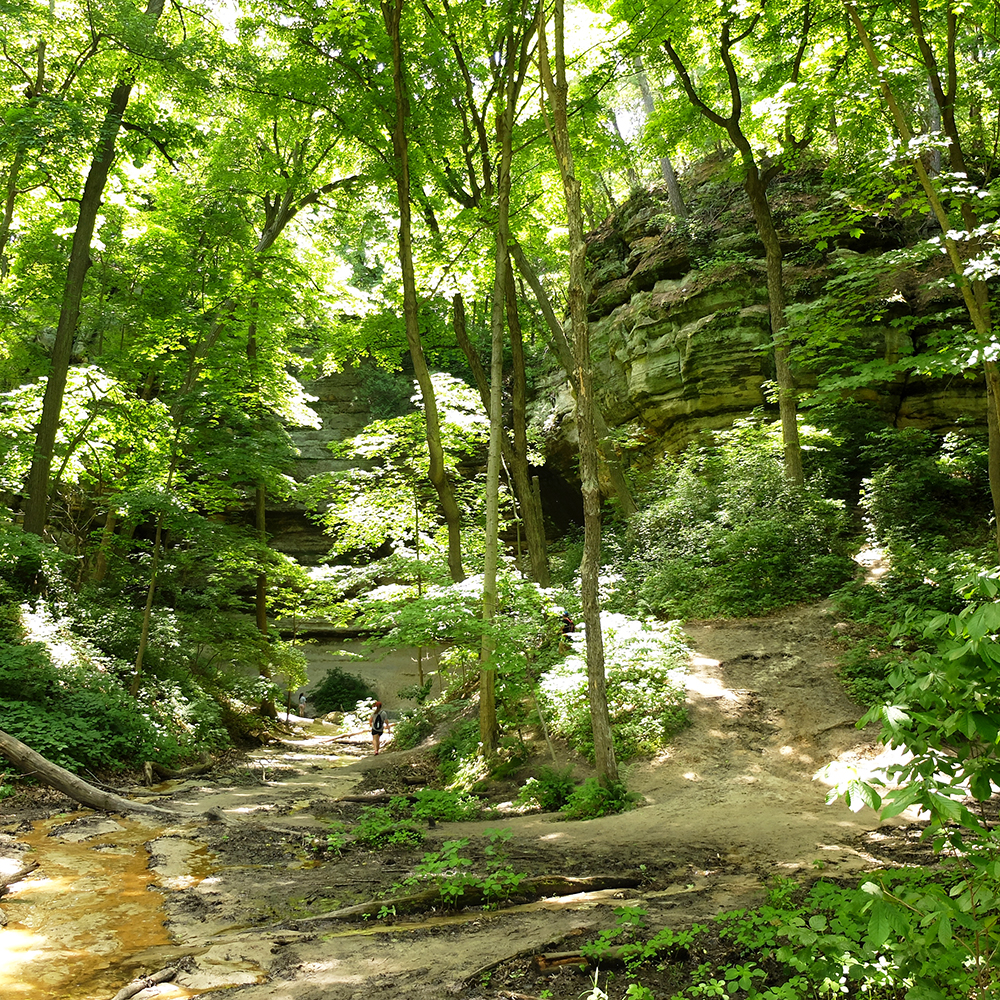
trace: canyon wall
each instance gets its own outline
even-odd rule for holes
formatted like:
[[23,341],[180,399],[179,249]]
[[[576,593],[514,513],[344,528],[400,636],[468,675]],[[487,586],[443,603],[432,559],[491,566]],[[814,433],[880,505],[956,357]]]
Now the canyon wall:
[[[703,430],[721,429],[761,406],[777,415],[777,406],[767,400],[766,386],[774,379],[764,257],[742,192],[730,191],[727,207],[710,222],[677,229],[667,213],[666,195],[642,191],[588,237],[587,260],[591,285],[589,312],[596,399],[628,458],[644,465],[662,453],[678,453]],[[985,422],[985,388],[982,380],[909,376],[853,391],[853,398],[872,404],[890,425],[942,431]],[[882,253],[900,248],[904,234],[886,220],[873,220],[862,234],[841,239],[829,257],[796,264],[804,245],[791,224],[797,214],[815,208],[816,196],[780,184],[772,196],[784,251],[793,261],[786,266],[785,283],[790,303],[804,302],[821,295],[835,255]],[[545,438],[547,458],[563,467],[576,450],[573,399],[562,373],[554,367],[535,398],[531,421]],[[885,322],[857,331],[870,359],[908,353],[913,345],[888,320],[892,312],[887,309]],[[928,309],[930,323],[936,307],[911,273],[896,309]],[[795,375],[806,392],[816,384],[816,376],[799,366]]]

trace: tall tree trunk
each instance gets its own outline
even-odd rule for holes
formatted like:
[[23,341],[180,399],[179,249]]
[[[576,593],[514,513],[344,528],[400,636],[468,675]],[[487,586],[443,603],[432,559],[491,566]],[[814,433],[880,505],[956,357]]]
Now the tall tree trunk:
[[[680,219],[688,219],[688,214],[670,158],[665,153],[660,159],[661,174],[666,184],[672,211]],[[641,57],[637,55],[632,60],[633,68],[636,74],[636,79],[640,89],[646,118],[650,118],[655,113],[655,103],[649,81]]]
[[[573,350],[544,288],[519,243],[512,238],[510,245],[510,253],[520,273],[531,288],[550,332],[556,355],[575,394],[575,365]],[[592,399],[593,418],[598,445],[598,457],[603,462],[610,485],[623,515],[628,518],[634,515],[637,510],[627,478],[615,449],[608,426],[598,406]]]
[[392,141],[396,164],[397,197],[400,219],[398,239],[403,286],[405,330],[410,353],[423,402],[430,462],[430,478],[436,490],[448,530],[449,543],[448,558],[449,572],[454,582],[461,582],[465,577],[462,561],[460,525],[461,515],[445,468],[435,393],[422,348],[412,251],[409,164],[405,120],[408,113],[408,100],[405,87],[400,25],[404,0],[383,0],[381,7],[393,53],[393,80],[395,103],[395,118],[392,129]]
[[[42,536],[47,520],[49,476],[73,344],[78,326],[85,279],[90,263],[90,253],[96,221],[113,159],[117,138],[134,83],[132,71],[112,91],[82,194],[77,223],[73,237],[49,374],[43,399],[42,413],[37,428],[32,462],[28,476],[24,526],[25,531]],[[150,35],[162,13],[165,0],[149,0],[145,12]]]
[[744,183],[759,236],[765,248],[770,321],[779,396],[779,411],[782,429],[785,473],[791,481],[801,484],[803,480],[801,449],[798,433],[796,388],[789,363],[790,348],[785,333],[785,300],[782,251],[767,198],[767,185],[779,168],[772,168],[762,174],[750,143],[741,126],[743,100],[738,73],[732,57],[732,48],[752,32],[759,19],[759,13],[750,18],[746,29],[737,37],[731,36],[732,20],[725,21],[719,44],[719,53],[727,73],[731,104],[730,114],[724,116],[711,108],[699,96],[685,65],[669,40],[663,44],[691,105],[703,116],[725,131],[741,155],[745,172]]
[[504,305],[503,282],[503,259],[507,254],[498,229],[496,235],[495,261],[496,265],[491,316],[491,360],[489,410],[490,431],[486,488],[486,512],[482,607],[483,632],[480,655],[480,687],[479,720],[481,753],[486,759],[494,754],[498,745],[499,731],[496,707],[496,674],[494,655],[496,642],[493,633],[497,594],[497,573],[499,558],[499,477],[502,436],[503,324]]
[[564,0],[555,0],[555,75],[549,62],[544,7],[540,3],[538,12],[539,60],[543,85],[551,107],[550,138],[558,160],[566,204],[570,248],[568,300],[573,329],[575,380],[577,395],[577,420],[579,429],[581,483],[584,503],[585,537],[581,573],[581,605],[586,634],[588,678],[588,696],[595,746],[595,765],[599,780],[606,785],[619,781],[607,703],[603,640],[598,589],[601,539],[601,501],[597,470],[597,440],[593,421],[592,372],[586,305],[585,246],[580,182],[575,173],[569,134],[567,102],[568,93],[564,49]]
[[[19,143],[5,177],[5,194],[2,218],[0,218],[0,281],[6,276],[8,270],[6,252],[13,220],[19,180],[25,157],[25,146]],[[46,66],[45,62],[46,42],[44,38],[39,38],[36,59],[36,68],[35,79],[29,90],[28,97],[28,107],[35,105],[46,87]]]
[[505,247],[509,239],[509,230],[502,234],[505,241],[504,261],[507,326],[510,336],[512,356],[512,428],[513,462],[511,470],[519,500],[529,552],[533,580],[546,589],[551,584],[542,509],[531,486],[528,459],[527,424],[527,387],[522,329],[520,324],[512,264]]
[[[258,675],[269,681],[272,676],[271,666],[267,646],[269,632],[267,613],[267,573],[266,564],[262,562],[255,577],[255,623],[263,638],[263,644],[258,662]],[[255,399],[254,407],[259,421],[263,419],[263,408],[260,404],[260,381],[257,369],[258,354],[257,329],[258,302],[255,297],[250,304],[250,321],[248,325],[247,346],[246,352]],[[255,485],[255,527],[261,547],[267,546],[266,519],[266,484],[262,480]],[[259,708],[261,715],[268,718],[277,718],[277,710],[272,695],[263,695]],[[263,270],[258,266],[253,275],[255,285],[263,279]]]
[[[945,209],[921,158],[918,154],[912,158],[911,163],[942,232],[942,241],[979,343],[985,346],[992,343],[993,337],[991,313],[984,282],[971,282],[965,272],[969,249],[961,247],[950,234],[952,227]],[[964,168],[964,158],[954,117],[954,101],[957,90],[957,73],[954,56],[956,22],[953,8],[948,5],[948,53],[947,68],[948,90],[944,88],[933,53],[924,36],[918,2],[911,0],[910,19],[917,35],[923,61],[928,71],[930,84],[941,111],[944,130],[949,140],[949,161],[953,169]],[[987,386],[989,445],[988,467],[998,553],[1000,558],[1000,371],[995,361],[985,358],[983,362]],[[905,147],[911,143],[912,135],[909,124],[881,67],[881,61],[853,4],[845,0],[845,6],[878,80],[883,97]],[[962,203],[963,220],[970,235],[974,232],[978,219],[970,203]]]
[[[533,579],[544,587],[549,587],[550,579],[542,507],[538,491],[533,487],[528,471],[526,456],[522,462],[516,455],[506,429],[501,426],[501,460],[510,471],[519,511],[526,527]],[[482,401],[485,413],[489,414],[491,406],[490,380],[487,376],[474,345],[470,341],[467,330],[464,301],[460,293],[453,295],[453,328],[457,342],[465,355]],[[542,556],[536,556],[536,547],[542,547]]]
[[749,198],[758,233],[765,247],[769,311],[779,397],[779,414],[781,422],[785,472],[789,480],[798,484],[804,481],[801,447],[798,435],[796,386],[789,362],[790,347],[784,333],[785,321],[785,293],[783,279],[783,256],[777,231],[773,221],[765,189],[755,161],[746,165],[745,188]]

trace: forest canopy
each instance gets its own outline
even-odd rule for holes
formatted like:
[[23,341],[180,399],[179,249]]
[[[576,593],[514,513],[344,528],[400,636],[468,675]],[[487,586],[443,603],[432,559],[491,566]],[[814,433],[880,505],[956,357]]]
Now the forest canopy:
[[993,564],[1000,488],[1000,427],[991,299],[996,264],[997,10],[992,3],[676,3],[540,4],[250,2],[233,6],[9,1],[0,6],[0,185],[0,549],[9,622],[15,680],[39,655],[23,609],[43,607],[81,642],[115,693],[163,711],[167,757],[254,731],[304,679],[298,622],[376,633],[413,644],[455,643],[455,664],[478,666],[479,741],[488,760],[543,671],[533,659],[554,617],[570,609],[581,625],[598,773],[615,781],[615,728],[607,711],[602,611],[635,621],[760,612],[850,585],[853,553],[866,543],[892,550],[896,579],[936,581]]

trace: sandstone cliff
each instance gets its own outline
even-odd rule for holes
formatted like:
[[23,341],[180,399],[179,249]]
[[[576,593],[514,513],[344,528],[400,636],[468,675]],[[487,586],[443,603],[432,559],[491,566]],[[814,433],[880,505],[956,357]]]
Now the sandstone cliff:
[[[639,192],[588,238],[587,261],[592,286],[589,311],[597,400],[626,452],[640,465],[663,453],[678,453],[702,430],[720,429],[761,406],[768,407],[766,386],[774,377],[763,254],[743,192],[733,183],[715,182],[689,227],[675,227],[664,193]],[[911,235],[892,219],[871,219],[861,232],[835,240],[827,254],[812,253],[796,231],[796,219],[816,209],[819,196],[793,178],[776,183],[771,195],[787,258],[786,283],[790,303],[803,302],[822,294],[837,254],[879,254],[899,248]],[[854,396],[876,407],[889,425],[944,430],[962,423],[986,421],[983,383],[968,378],[930,379],[910,375],[855,390]],[[576,449],[572,396],[560,372],[553,370],[535,401],[533,421],[545,436],[547,458],[563,466]],[[927,294],[917,275],[900,273],[895,311],[926,312],[931,325],[942,293]],[[858,331],[872,358],[908,352],[913,345],[890,324],[888,310],[883,323]],[[797,380],[806,391],[816,385],[816,372],[800,364],[796,369]]]

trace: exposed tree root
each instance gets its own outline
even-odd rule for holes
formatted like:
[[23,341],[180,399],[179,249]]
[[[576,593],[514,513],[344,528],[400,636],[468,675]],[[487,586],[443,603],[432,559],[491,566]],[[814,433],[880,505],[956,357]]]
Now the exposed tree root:
[[[326,913],[282,922],[295,926],[322,921],[348,920],[376,916],[382,912],[390,911],[396,914],[421,912],[440,906],[479,906],[488,901],[482,888],[468,884],[457,898],[443,895],[440,887],[434,886],[417,893],[366,902]],[[517,887],[515,895],[520,898],[536,899],[548,896],[563,896],[583,892],[622,888],[634,888],[640,884],[641,879],[616,876],[598,876],[579,878],[555,875],[544,875],[523,880]]]

